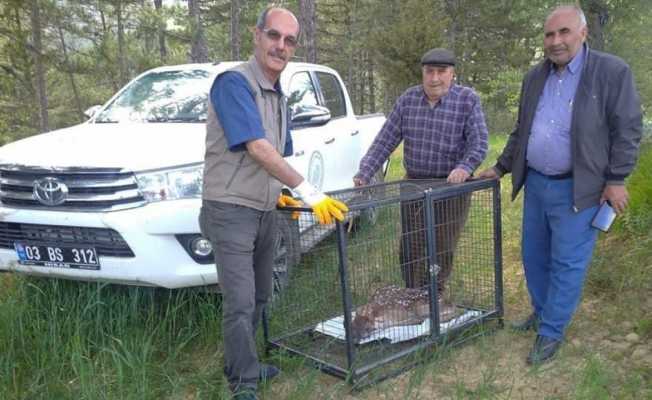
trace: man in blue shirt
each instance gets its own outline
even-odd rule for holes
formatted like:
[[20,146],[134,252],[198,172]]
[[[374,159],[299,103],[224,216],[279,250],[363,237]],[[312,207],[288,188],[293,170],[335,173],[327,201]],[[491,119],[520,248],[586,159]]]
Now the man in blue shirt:
[[587,35],[586,19],[581,9],[575,6],[559,6],[547,18],[544,25],[544,46],[546,59],[527,73],[523,82],[517,124],[496,164],[478,176],[497,179],[508,172],[512,173],[513,199],[525,185],[523,220],[522,255],[527,285],[532,305],[532,314],[515,328],[521,330],[536,330],[538,334],[526,360],[528,364],[539,364],[549,360],[557,353],[568,325],[579,303],[584,282],[597,237],[597,232],[590,224],[600,204],[608,200],[617,212],[621,213],[627,205],[628,194],[623,181],[635,166],[642,129],[642,113],[631,70],[624,61],[614,56],[589,49],[585,42]]
[[254,35],[254,55],[249,61],[217,76],[209,96],[202,206],[199,220],[201,231],[212,242],[223,299],[222,307],[225,372],[235,399],[255,399],[258,381],[272,378],[280,372],[273,366],[259,363],[256,350],[255,332],[263,310],[272,292],[274,245],[277,232],[275,205],[297,205],[297,201],[281,194],[282,185],[288,185],[312,209],[320,223],[330,223],[335,219],[342,220],[347,209],[345,205],[323,194],[310,184],[284,160],[282,155],[291,153],[292,148],[287,121],[287,104],[279,84],[279,77],[294,53],[298,42],[299,25],[295,16],[286,9],[272,7],[265,10],[259,17]]

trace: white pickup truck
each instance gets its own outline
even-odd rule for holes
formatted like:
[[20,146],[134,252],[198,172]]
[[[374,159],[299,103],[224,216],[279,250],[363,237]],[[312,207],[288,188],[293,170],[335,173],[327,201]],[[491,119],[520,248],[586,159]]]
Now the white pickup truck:
[[[214,64],[195,64],[156,68],[143,73],[124,87],[104,105],[88,109],[89,120],[79,125],[31,137],[5,145],[0,150],[0,272],[9,271],[60,278],[173,288],[217,284],[218,280],[210,244],[199,234],[198,215],[200,209],[208,90],[216,74],[238,64],[232,61]],[[294,154],[286,158],[303,176],[324,192],[350,187],[359,162],[384,122],[382,114],[356,118],[347,92],[337,72],[325,66],[302,63],[290,63],[281,77],[281,86],[289,98]],[[296,261],[303,248],[295,243],[300,228],[283,219],[279,235],[276,265],[281,269]]]

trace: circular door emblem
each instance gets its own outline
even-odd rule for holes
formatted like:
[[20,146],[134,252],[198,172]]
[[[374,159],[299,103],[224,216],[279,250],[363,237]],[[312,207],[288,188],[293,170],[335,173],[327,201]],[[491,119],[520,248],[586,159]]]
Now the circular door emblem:
[[62,204],[67,199],[68,193],[68,187],[62,182],[56,178],[52,177],[47,177],[34,181],[33,187],[33,195],[36,200],[45,205],[50,206],[54,206]]
[[308,175],[307,179],[309,183],[310,183],[320,190],[322,189],[324,177],[324,163],[322,155],[316,151],[312,153],[309,163],[308,170]]

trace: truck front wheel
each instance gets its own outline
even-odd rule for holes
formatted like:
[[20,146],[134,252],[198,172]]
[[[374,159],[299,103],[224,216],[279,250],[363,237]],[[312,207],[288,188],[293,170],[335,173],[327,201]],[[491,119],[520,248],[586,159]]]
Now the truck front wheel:
[[[379,211],[376,207],[370,207],[361,211],[360,219],[363,224],[370,225],[375,225],[377,221],[378,217]],[[379,200],[385,197],[385,190],[384,186],[381,186],[370,190],[368,195],[370,199]],[[372,178],[371,184],[380,184],[384,183],[384,178],[385,176],[381,168],[376,173]]]
[[273,284],[274,292],[277,293],[283,290],[288,285],[293,267],[299,263],[301,255],[300,249],[298,221],[291,218],[291,213],[285,212],[279,212],[277,219],[278,228],[275,243],[273,271]]

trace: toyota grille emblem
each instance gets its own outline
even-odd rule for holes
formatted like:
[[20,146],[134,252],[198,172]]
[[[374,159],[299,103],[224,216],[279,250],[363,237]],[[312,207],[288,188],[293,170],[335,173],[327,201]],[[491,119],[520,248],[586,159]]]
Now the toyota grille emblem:
[[45,205],[50,206],[56,206],[62,204],[67,199],[68,193],[68,187],[62,182],[56,178],[52,177],[46,177],[41,179],[34,181],[33,188],[33,194],[36,200]]

